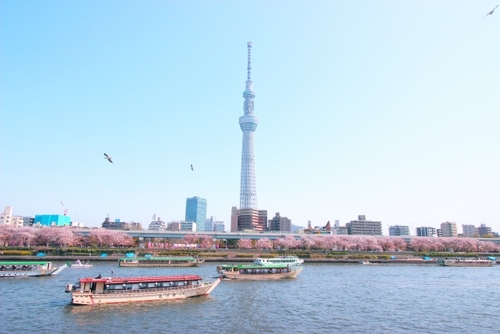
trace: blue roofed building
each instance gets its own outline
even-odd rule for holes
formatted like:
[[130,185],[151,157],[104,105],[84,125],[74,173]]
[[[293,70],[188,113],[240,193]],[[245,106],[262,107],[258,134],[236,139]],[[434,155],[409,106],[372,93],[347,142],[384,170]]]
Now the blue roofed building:
[[70,226],[71,219],[69,216],[63,215],[52,215],[48,214],[50,215],[36,215],[34,219],[34,225],[51,226]]

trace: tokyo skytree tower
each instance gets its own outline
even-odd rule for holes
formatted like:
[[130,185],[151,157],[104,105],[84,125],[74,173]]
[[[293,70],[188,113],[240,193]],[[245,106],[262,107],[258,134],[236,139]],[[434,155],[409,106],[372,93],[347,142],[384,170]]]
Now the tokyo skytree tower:
[[246,88],[243,94],[245,100],[243,105],[244,115],[239,118],[240,127],[243,133],[241,169],[240,198],[240,209],[257,209],[257,197],[256,186],[255,165],[254,142],[254,133],[258,124],[258,118],[253,115],[255,94],[252,89],[251,72],[251,54],[252,42],[247,42],[248,52],[248,59]]

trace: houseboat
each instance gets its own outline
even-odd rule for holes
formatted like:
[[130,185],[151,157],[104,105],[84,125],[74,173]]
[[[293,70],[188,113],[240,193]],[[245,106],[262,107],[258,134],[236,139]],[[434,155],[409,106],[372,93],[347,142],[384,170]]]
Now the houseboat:
[[238,264],[236,265],[222,265],[217,267],[217,271],[226,279],[251,280],[273,280],[287,278],[294,278],[302,271],[303,267],[301,266],[292,266],[284,264],[267,265],[265,266],[255,264],[251,265]]
[[278,264],[295,265],[302,265],[304,261],[304,260],[299,258],[295,256],[279,256],[281,257],[269,258],[256,258],[254,261],[255,264],[261,265],[265,266]]
[[496,262],[496,260],[494,260],[487,258],[451,258],[446,259],[442,259],[438,260],[438,264],[442,266],[465,267],[489,267],[493,266]]
[[78,305],[86,305],[105,304],[171,300],[178,299],[182,299],[210,294],[220,282],[220,277],[216,280],[212,282],[204,282],[200,276],[194,275],[158,276],[134,277],[123,278],[103,277],[99,276],[95,278],[81,278],[74,284],[68,284],[64,292],[71,293],[71,304]]
[[66,264],[59,267],[53,266],[52,262],[40,261],[0,261],[0,277],[29,277],[56,275],[68,266]]
[[172,256],[168,257],[127,257],[119,259],[119,266],[122,267],[191,267],[196,266],[204,262],[204,259],[199,259],[192,257],[184,256]]

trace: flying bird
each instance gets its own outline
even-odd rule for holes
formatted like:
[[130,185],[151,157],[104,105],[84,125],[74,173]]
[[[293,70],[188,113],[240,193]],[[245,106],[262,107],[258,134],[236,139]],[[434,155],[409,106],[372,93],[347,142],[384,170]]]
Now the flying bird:
[[193,165],[192,164],[190,165],[192,172],[193,170]]
[[113,163],[112,158],[112,157],[105,153],[104,154],[104,159],[106,159],[111,163]]
[[489,13],[487,13],[483,19],[487,17],[488,15],[492,15],[497,7],[499,7],[499,5],[498,5],[492,9]]

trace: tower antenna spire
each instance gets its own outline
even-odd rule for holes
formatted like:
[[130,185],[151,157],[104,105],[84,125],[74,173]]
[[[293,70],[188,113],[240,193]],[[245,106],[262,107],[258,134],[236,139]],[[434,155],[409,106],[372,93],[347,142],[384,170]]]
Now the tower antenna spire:
[[248,42],[247,44],[248,52],[248,57],[247,74],[247,80],[250,81],[251,79],[251,56],[252,42]]

